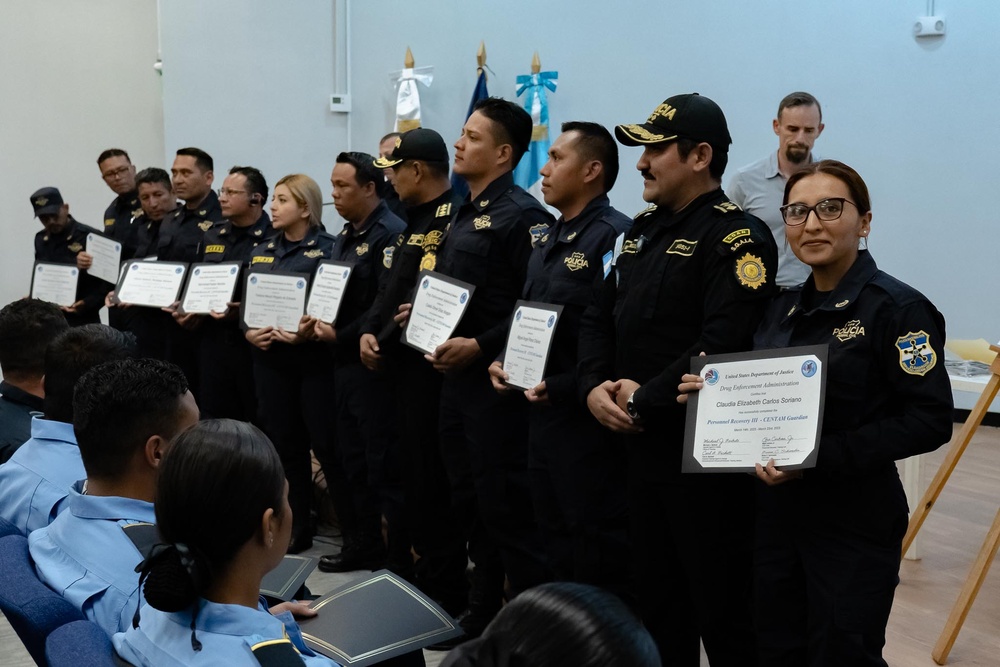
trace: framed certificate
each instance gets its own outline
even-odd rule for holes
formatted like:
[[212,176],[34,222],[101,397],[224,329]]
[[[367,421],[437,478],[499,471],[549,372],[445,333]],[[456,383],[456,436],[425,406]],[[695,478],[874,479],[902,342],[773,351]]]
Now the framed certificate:
[[223,262],[221,263],[203,263],[195,264],[190,267],[188,278],[179,309],[181,313],[207,314],[211,312],[224,313],[228,308],[228,304],[232,299],[239,275],[241,262]]
[[401,340],[409,346],[429,354],[433,354],[437,346],[450,338],[466,309],[475,289],[473,285],[459,281],[432,271],[422,270],[417,277],[417,284],[409,318]]
[[75,303],[80,272],[75,265],[46,263],[36,262],[33,270],[30,297],[56,304],[60,306],[70,306]]
[[121,266],[121,253],[122,247],[120,243],[95,233],[88,233],[86,241],[86,252],[92,256],[92,264],[88,270],[89,274],[114,285],[118,282]]
[[114,302],[142,306],[162,308],[171,306],[178,298],[188,266],[187,263],[134,260],[126,263],[115,291]]
[[352,265],[345,263],[328,261],[320,263],[315,273],[307,301],[306,314],[328,324],[332,324],[336,321],[337,315],[353,269]]
[[261,594],[284,601],[288,601],[292,599],[308,577],[317,566],[319,559],[314,557],[309,557],[289,554],[284,557],[277,567],[264,576],[260,590]]
[[692,358],[691,372],[704,377],[704,388],[690,395],[687,405],[685,438],[682,465],[682,472],[753,472],[756,463],[765,464],[771,459],[784,470],[815,467],[822,427],[826,384],[827,344]]
[[543,381],[546,363],[550,352],[555,330],[562,312],[563,306],[519,300],[515,306],[508,335],[503,361],[503,368],[508,376],[507,385],[516,388],[524,390],[535,387]]
[[270,326],[292,332],[297,331],[303,313],[304,315],[308,281],[308,275],[303,273],[281,272],[250,273],[246,276],[244,295],[241,304],[241,321],[245,329],[252,329]]

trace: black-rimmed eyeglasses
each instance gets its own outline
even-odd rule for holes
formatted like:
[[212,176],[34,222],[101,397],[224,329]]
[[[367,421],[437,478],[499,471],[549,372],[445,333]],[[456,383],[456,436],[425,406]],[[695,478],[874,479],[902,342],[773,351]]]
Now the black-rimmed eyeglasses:
[[796,226],[804,224],[810,212],[814,212],[819,220],[823,222],[830,222],[840,219],[846,202],[857,208],[855,203],[845,198],[836,197],[822,200],[812,206],[808,206],[802,203],[792,203],[780,207],[784,222],[788,226]]

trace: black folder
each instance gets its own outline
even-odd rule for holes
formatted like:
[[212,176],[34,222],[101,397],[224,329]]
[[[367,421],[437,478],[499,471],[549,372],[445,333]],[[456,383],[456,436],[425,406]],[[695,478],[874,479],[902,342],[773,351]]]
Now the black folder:
[[260,591],[263,595],[285,601],[290,601],[318,564],[318,559],[309,557],[293,555],[286,555],[278,566],[266,575],[262,581]]
[[312,607],[318,611],[317,617],[299,620],[304,640],[310,648],[346,666],[365,667],[461,635],[463,631],[454,619],[430,599],[406,581],[387,570],[380,570],[335,589],[314,602]]

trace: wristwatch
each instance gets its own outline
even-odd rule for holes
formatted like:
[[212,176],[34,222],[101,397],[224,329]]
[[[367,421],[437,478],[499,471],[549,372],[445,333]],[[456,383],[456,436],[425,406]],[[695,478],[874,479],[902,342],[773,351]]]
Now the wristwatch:
[[639,414],[634,403],[635,392],[634,390],[627,400],[626,407],[628,415],[634,420],[639,420],[640,418]]

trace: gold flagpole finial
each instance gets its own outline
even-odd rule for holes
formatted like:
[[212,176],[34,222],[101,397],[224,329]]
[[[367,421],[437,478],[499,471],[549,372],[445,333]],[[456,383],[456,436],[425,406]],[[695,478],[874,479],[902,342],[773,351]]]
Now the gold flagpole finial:
[[415,64],[415,60],[410,47],[407,47],[405,56],[404,61],[404,68],[410,69],[414,68]]
[[479,68],[484,68],[486,61],[486,52],[485,45],[484,41],[481,41],[479,48],[477,52],[477,64]]
[[539,55],[537,51],[533,55],[531,67],[531,74],[536,74],[540,73],[541,65]]

